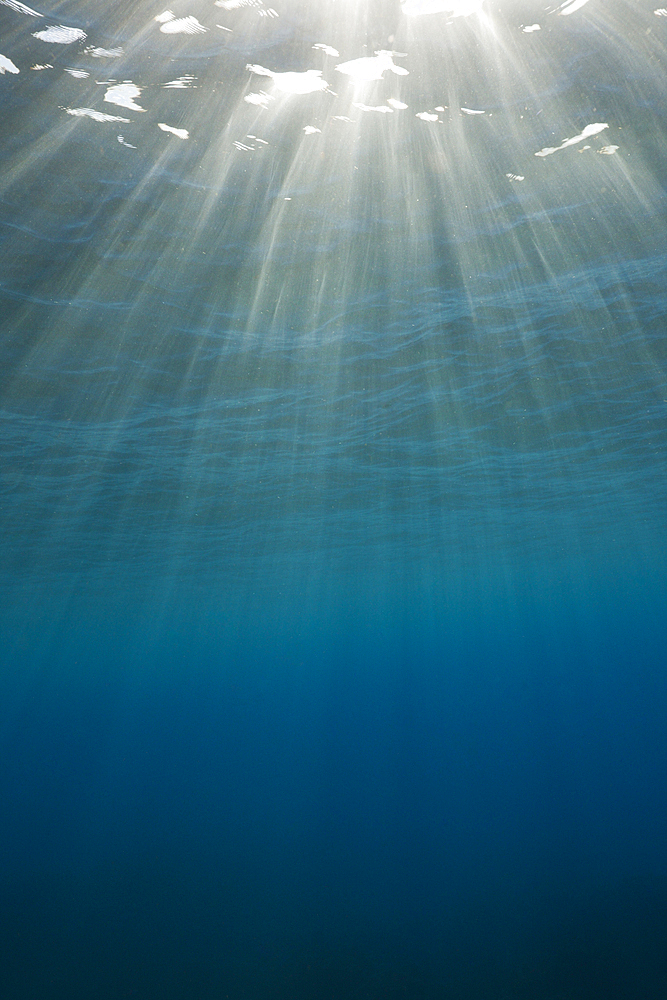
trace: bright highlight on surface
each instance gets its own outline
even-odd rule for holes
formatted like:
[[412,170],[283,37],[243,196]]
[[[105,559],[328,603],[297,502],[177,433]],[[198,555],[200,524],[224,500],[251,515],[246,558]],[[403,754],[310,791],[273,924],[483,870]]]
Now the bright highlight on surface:
[[581,133],[571,138],[565,139],[558,147],[546,147],[536,152],[534,156],[543,157],[548,156],[565,148],[578,143],[589,137],[597,134],[609,127],[607,123],[594,123],[585,127]]
[[276,89],[281,92],[287,94],[302,95],[327,90],[329,85],[326,80],[322,79],[322,70],[311,69],[301,72],[276,72],[257,64],[247,64],[246,69],[254,74],[271,78]]
[[160,32],[167,34],[182,34],[193,35],[206,32],[208,29],[198,21],[196,17],[190,15],[182,18],[176,18],[172,11],[166,10],[162,14],[155,16],[154,21],[161,23]]
[[125,83],[112,86],[106,92],[104,96],[105,101],[128,109],[145,113],[146,109],[137,104],[134,98],[140,96],[142,89],[131,83]]
[[86,33],[81,29],[61,25],[49,27],[33,33],[33,37],[50,44],[72,44],[87,37]]
[[42,17],[42,14],[17,0],[0,0],[1,4],[19,13],[34,17]]
[[[393,57],[398,54],[390,51],[380,50],[371,57],[363,57],[339,64],[335,67],[338,72],[350,76],[355,82],[360,83],[381,80],[386,71],[390,71],[399,76],[407,76],[409,71],[393,62]],[[406,53],[402,53],[403,58]]]
[[189,134],[188,130],[175,127],[169,125],[164,123],[158,123],[158,127],[163,131],[172,134],[181,139],[185,139],[189,138]]
[[86,117],[98,122],[120,122],[129,123],[129,119],[100,112],[89,108],[82,107],[80,108],[71,108],[67,109],[67,114],[77,117]]
[[14,74],[18,74],[20,71],[18,67],[14,64],[12,60],[5,56],[0,53],[0,74],[7,72]]

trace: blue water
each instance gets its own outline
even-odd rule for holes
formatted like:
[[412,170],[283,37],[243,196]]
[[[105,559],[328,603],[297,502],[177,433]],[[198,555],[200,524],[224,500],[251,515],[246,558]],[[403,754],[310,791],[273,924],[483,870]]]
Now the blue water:
[[667,86],[667,15],[640,3],[458,5],[348,0],[179,4],[59,2],[33,9],[0,0],[0,303],[0,997],[16,1000],[651,1000],[667,995],[667,468]]

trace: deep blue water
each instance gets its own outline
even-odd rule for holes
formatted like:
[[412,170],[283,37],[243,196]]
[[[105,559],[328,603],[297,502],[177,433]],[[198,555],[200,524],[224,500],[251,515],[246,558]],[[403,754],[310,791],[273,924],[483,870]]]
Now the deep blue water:
[[0,996],[13,1000],[657,1000],[667,994],[667,468],[667,14],[639,2],[475,5],[339,0],[151,3],[52,2],[35,9],[0,0],[0,841]]

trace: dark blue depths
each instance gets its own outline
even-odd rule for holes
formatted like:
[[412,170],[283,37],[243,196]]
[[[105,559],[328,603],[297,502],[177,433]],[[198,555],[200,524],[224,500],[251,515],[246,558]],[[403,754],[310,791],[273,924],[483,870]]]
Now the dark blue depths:
[[665,976],[665,681],[661,607],[653,587],[613,594],[599,582],[584,598],[553,587],[548,595],[520,594],[512,610],[498,593],[479,594],[479,605],[435,621],[404,588],[391,618],[355,620],[354,609],[329,603],[328,620],[263,600],[251,612],[271,618],[271,639],[209,620],[205,639],[192,627],[165,629],[148,651],[138,622],[128,629],[114,616],[103,633],[89,626],[67,628],[40,664],[20,663],[34,671],[31,684],[14,693],[14,711],[3,740],[3,988],[8,996],[273,997],[658,997]]
[[[77,49],[41,48],[33,33],[45,24],[6,4],[1,50],[21,70],[0,75],[5,122],[1,195],[0,476],[0,995],[15,1000],[381,1000],[646,1000],[667,995],[666,483],[664,65],[660,18],[617,5],[523,36],[523,7],[496,19],[515,70],[478,57],[489,37],[468,18],[402,21],[396,4],[371,4],[358,24],[306,14],[307,3],[260,18],[256,10],[194,11],[209,30],[194,37],[162,34],[140,4],[102,24],[85,3],[60,6],[56,19],[88,33]],[[370,24],[381,36],[398,29],[395,57],[410,118],[376,108],[397,92],[379,81],[360,110],[331,63],[318,63],[339,90],[250,105],[242,97],[261,88],[245,63],[302,71],[315,66],[314,43],[335,42],[345,60],[360,55]],[[112,81],[133,78],[141,88],[139,113],[102,99]],[[596,121],[608,127],[582,145],[534,157]],[[100,69],[90,43],[126,53]],[[69,111],[78,108],[133,119],[118,125]],[[214,19],[225,18],[237,34],[220,42]],[[157,128],[159,121],[190,130],[187,141]],[[447,104],[438,123],[414,117]],[[453,79],[434,62],[445,52]]]

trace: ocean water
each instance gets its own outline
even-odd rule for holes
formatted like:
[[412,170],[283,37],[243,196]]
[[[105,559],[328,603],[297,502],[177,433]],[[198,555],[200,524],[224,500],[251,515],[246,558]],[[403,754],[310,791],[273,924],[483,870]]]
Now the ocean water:
[[0,0],[0,997],[20,1000],[655,1000],[667,995],[667,11],[631,0],[552,5],[482,0],[175,0],[174,4],[53,0],[38,7]]

